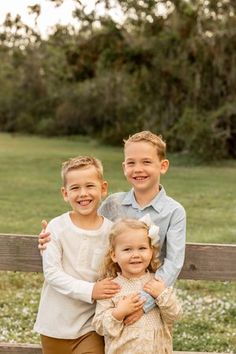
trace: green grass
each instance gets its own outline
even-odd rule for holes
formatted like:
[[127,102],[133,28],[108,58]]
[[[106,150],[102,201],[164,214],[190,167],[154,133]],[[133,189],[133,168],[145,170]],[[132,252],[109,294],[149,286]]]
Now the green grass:
[[[123,157],[122,148],[113,148],[100,145],[92,140],[76,137],[69,139],[64,138],[48,139],[33,137],[12,136],[7,134],[0,134],[0,190],[1,200],[0,231],[10,233],[38,233],[40,229],[40,222],[42,218],[50,219],[67,209],[67,205],[62,200],[60,193],[60,167],[62,162],[72,156],[87,154],[95,155],[104,162],[105,175],[110,185],[110,192],[114,192],[129,189],[122,172],[121,164]],[[170,155],[170,168],[167,174],[163,177],[162,181],[169,195],[181,202],[187,210],[188,228],[187,237],[188,241],[195,242],[230,243],[235,242],[236,220],[235,216],[236,210],[236,198],[232,197],[236,195],[236,160],[216,166],[193,166],[187,167],[183,159],[179,161],[177,157]],[[174,164],[177,159],[177,168]]]
[[[13,233],[36,234],[41,230],[40,222],[43,217],[49,220],[55,216],[67,210],[67,206],[62,200],[60,193],[60,167],[62,162],[72,156],[88,154],[94,155],[102,160],[104,164],[105,174],[110,186],[110,192],[130,189],[122,174],[121,164],[123,157],[121,148],[114,148],[101,145],[92,139],[78,137],[49,139],[5,134],[0,134],[0,190],[1,200],[0,233]],[[212,166],[190,164],[185,156],[175,155],[169,155],[171,166],[166,176],[163,177],[162,182],[168,194],[182,203],[186,209],[188,222],[187,235],[187,241],[192,242],[235,243],[236,225],[236,161],[220,162]],[[175,350],[236,352],[236,331],[235,318],[236,312],[235,303],[236,283],[178,281],[177,287],[184,306],[184,315],[182,320],[176,325],[174,337]],[[32,332],[33,323],[35,319],[42,282],[42,275],[1,272],[0,277],[0,341],[39,342],[38,335]]]
[[67,205],[62,200],[60,193],[60,173],[61,163],[72,156],[88,154],[94,155],[103,160],[107,179],[112,181],[110,188],[111,191],[121,188],[125,188],[125,181],[122,175],[121,165],[122,155],[120,149],[111,149],[98,145],[92,141],[90,142],[86,139],[47,139],[31,137],[22,137],[0,134],[0,161],[1,165],[0,174],[0,187],[1,203],[0,228],[1,232],[14,233],[37,233],[40,229],[40,220],[43,218],[50,219],[67,209]]

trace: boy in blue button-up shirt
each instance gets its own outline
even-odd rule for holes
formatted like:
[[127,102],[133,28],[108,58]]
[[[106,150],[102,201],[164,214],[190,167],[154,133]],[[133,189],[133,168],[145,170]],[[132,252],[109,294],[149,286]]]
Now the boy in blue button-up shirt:
[[[166,195],[164,188],[160,183],[160,177],[167,172],[169,166],[169,162],[166,158],[166,145],[162,138],[148,131],[145,131],[135,134],[125,141],[124,150],[124,155],[123,170],[127,180],[133,188],[127,192],[121,192],[110,195],[102,204],[100,208],[100,213],[113,221],[122,217],[138,219],[148,213],[151,218],[153,223],[159,226],[162,266],[157,270],[156,275],[157,280],[161,278],[167,286],[172,286],[179,274],[184,263],[186,232],[186,216],[185,211],[182,205],[173,199]],[[149,300],[144,305],[145,313],[154,306],[154,302]],[[134,313],[126,323],[131,323],[138,319]]]

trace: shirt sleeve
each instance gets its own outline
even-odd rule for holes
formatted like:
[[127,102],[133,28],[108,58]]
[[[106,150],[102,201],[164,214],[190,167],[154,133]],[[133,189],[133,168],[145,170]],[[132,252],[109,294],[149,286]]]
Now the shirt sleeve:
[[63,270],[62,263],[62,249],[61,244],[59,240],[54,233],[52,229],[48,228],[48,230],[51,234],[51,240],[48,244],[47,249],[43,253],[43,269],[45,280],[56,291],[71,298],[89,303],[93,303],[92,294],[94,283],[78,279],[68,274]]
[[146,299],[145,304],[144,302],[143,309],[146,314],[147,313],[155,307],[156,305],[155,299],[149,294],[143,290],[140,293],[140,295],[141,297]]
[[113,317],[112,313],[115,307],[113,302],[111,298],[106,300],[98,300],[97,302],[96,309],[92,324],[94,327],[97,333],[103,336],[118,337],[121,333],[124,327],[124,325],[123,321],[120,321]]
[[105,199],[99,208],[98,212],[101,215],[112,221],[115,221],[119,216],[120,218],[120,205],[116,199],[113,195],[111,195]]
[[163,321],[168,325],[172,325],[174,321],[178,319],[181,315],[182,314],[182,310],[181,305],[176,296],[175,291],[172,287],[171,288],[167,288],[157,297],[156,302],[156,303],[159,308]]
[[112,194],[105,199],[100,206],[98,211],[100,215],[102,215],[108,219],[112,221],[115,221],[120,218],[124,218],[127,217],[126,213],[122,210],[121,199],[122,199],[121,192],[119,193]]
[[169,227],[166,236],[166,254],[162,266],[157,270],[156,274],[156,278],[161,278],[165,283],[167,287],[172,286],[176,280],[183,266],[184,262],[185,253],[186,237],[186,214],[184,208],[181,206],[175,210],[171,218]]
[[98,211],[99,214],[111,220],[111,217],[109,212],[109,208],[107,206],[108,202],[108,198],[110,197],[107,197],[102,203],[99,208]]

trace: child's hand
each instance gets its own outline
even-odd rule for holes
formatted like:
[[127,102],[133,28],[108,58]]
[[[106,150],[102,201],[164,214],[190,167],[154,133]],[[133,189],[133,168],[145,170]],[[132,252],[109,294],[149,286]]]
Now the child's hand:
[[164,291],[165,287],[165,283],[161,280],[153,279],[149,281],[144,285],[143,290],[150,294],[153,298],[156,298]]
[[141,318],[144,313],[144,312],[143,308],[140,309],[132,313],[125,317],[124,322],[125,325],[130,325],[136,322]]
[[120,286],[116,283],[112,281],[114,279],[112,278],[106,278],[102,280],[97,282],[96,282],[93,288],[92,295],[92,299],[97,300],[110,298],[120,291]]
[[141,309],[142,309],[143,305],[146,300],[142,298],[141,298],[139,293],[135,293],[128,296],[124,297],[118,302],[117,307],[113,310],[112,314],[116,319],[120,321],[124,320],[125,317]]
[[42,255],[42,251],[46,249],[47,247],[47,242],[51,241],[50,240],[50,233],[48,232],[46,232],[47,222],[46,220],[42,220],[41,225],[42,223],[42,230],[38,237],[38,247]]

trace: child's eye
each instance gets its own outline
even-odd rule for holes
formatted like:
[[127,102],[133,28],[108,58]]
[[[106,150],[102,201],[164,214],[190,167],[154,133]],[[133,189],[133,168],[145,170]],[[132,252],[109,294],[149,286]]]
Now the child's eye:
[[148,247],[143,247],[145,246],[138,248],[141,250],[146,250],[147,248]]
[[151,161],[147,160],[146,161],[145,159],[144,164],[151,164]]
[[78,190],[78,187],[72,187],[71,190]]
[[132,161],[130,161],[126,163],[128,166],[134,165],[134,162]]
[[91,188],[95,186],[91,184],[92,185],[87,185],[88,188]]
[[122,251],[128,252],[132,250],[130,248],[126,248]]

